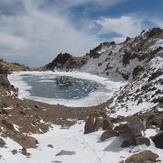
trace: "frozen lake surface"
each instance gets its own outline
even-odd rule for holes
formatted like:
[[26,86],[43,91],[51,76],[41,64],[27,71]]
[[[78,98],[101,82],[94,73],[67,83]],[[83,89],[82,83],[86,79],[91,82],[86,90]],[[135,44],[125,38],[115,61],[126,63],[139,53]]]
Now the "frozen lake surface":
[[19,88],[19,96],[20,98],[24,98],[36,100],[52,104],[59,104],[69,106],[90,106],[97,105],[109,99],[115,90],[119,88],[124,83],[120,82],[115,82],[111,81],[106,78],[93,75],[87,73],[73,72],[51,72],[47,71],[49,72],[17,72],[10,75],[9,74],[9,79],[10,81],[14,86]]

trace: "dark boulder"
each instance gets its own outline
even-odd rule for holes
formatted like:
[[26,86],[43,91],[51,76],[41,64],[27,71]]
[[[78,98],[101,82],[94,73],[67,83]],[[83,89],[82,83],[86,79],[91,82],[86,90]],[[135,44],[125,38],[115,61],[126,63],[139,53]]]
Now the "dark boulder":
[[162,118],[159,128],[160,126],[160,130],[163,130],[163,120]]
[[130,143],[126,140],[127,141],[123,141],[120,147],[125,148],[125,147],[129,147],[130,145]]
[[144,131],[146,127],[145,125],[145,121],[143,119],[139,118],[135,118],[135,119],[125,124],[120,124],[117,128],[119,135],[126,139],[130,144],[131,145],[136,145],[136,138],[140,136],[142,136],[142,131]]
[[153,137],[151,137],[152,140],[157,148],[163,149],[163,132],[157,134]]
[[136,145],[140,145],[144,144],[148,146],[150,145],[150,141],[149,138],[142,136],[138,137],[136,139]]

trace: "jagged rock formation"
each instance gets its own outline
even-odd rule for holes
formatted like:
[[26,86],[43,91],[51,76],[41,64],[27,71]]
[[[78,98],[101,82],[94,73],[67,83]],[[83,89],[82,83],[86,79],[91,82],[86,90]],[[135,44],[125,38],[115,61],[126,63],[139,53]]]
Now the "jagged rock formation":
[[43,67],[39,68],[39,70],[50,70],[54,71],[55,70],[70,71],[78,69],[83,66],[86,62],[86,61],[85,57],[74,57],[68,53],[60,53],[52,62],[48,64]]

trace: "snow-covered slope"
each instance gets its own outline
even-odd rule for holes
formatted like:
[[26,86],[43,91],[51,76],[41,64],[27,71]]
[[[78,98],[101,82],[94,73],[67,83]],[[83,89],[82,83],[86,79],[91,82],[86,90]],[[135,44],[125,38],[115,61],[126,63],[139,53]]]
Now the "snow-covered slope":
[[[150,150],[158,154],[160,160],[163,160],[162,149],[156,148],[152,142],[150,146],[140,145],[135,147],[131,146],[128,148],[124,148],[120,147],[121,143],[125,140],[121,137],[113,137],[104,141],[100,141],[100,137],[103,131],[99,131],[92,133],[84,135],[83,133],[84,123],[79,121],[77,124],[68,129],[60,129],[60,126],[54,126],[53,130],[45,134],[38,135],[33,135],[39,142],[38,149],[31,149],[27,150],[33,155],[27,157],[19,153],[16,155],[11,154],[12,149],[19,149],[22,147],[10,139],[4,139],[7,143],[8,148],[1,149],[1,153],[3,153],[3,159],[1,159],[1,163],[14,163],[12,162],[21,163],[53,163],[51,162],[58,163],[109,163],[117,163],[127,158],[135,153],[145,150]],[[64,155],[56,156],[62,150],[71,151],[75,152],[74,155]],[[157,132],[153,130],[149,129],[146,132],[146,136],[149,137]],[[48,146],[50,143],[51,147]]]
[[79,70],[82,71],[100,75],[116,78],[118,77],[122,77],[126,79],[126,80],[130,79],[130,81],[133,77],[133,75],[134,69],[138,66],[150,61],[153,58],[157,56],[162,56],[163,54],[163,30],[157,28],[146,32],[143,32],[138,36],[134,38],[127,38],[125,42],[118,44],[113,43],[115,42],[107,43],[103,43],[99,45],[101,46],[94,48],[96,49],[91,50],[89,54],[87,54],[87,63]]
[[113,114],[110,114],[113,116],[124,115],[124,111],[126,116],[135,114],[135,113],[148,111],[151,110],[156,110],[163,111],[163,58],[159,56],[158,56],[154,58],[149,62],[143,65],[139,66],[140,70],[143,66],[143,69],[135,79],[127,85],[115,93],[113,102],[108,108],[108,110],[112,109]]

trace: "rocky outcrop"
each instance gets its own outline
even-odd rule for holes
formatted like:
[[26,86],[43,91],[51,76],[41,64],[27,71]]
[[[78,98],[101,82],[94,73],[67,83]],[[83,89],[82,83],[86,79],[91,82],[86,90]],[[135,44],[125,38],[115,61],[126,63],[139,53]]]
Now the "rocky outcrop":
[[56,70],[69,71],[76,70],[83,66],[86,62],[86,57],[74,57],[68,53],[59,53],[61,54],[57,54],[59,55],[50,63],[41,68],[38,69],[41,70],[52,70],[52,71]]
[[6,62],[2,59],[0,59],[0,74],[2,74],[8,76],[6,75],[12,73],[10,72],[21,71],[30,71],[30,68],[24,65],[17,63],[10,63]]
[[0,86],[1,86],[5,89],[6,89],[10,90],[11,88],[10,82],[9,81],[5,75],[1,75],[0,73]]
[[102,111],[98,111],[100,112],[95,112],[90,114],[86,121],[84,129],[84,134],[86,134],[97,131],[100,128],[104,129],[102,130],[112,129],[113,127],[113,125],[106,113]]
[[10,83],[6,75],[2,74],[0,74],[0,88],[1,94],[7,94],[11,92],[12,92],[13,97],[14,96],[17,96],[18,94],[18,88],[16,88],[12,85]]
[[9,137],[18,143],[23,147],[28,148],[36,148],[38,143],[37,139],[34,138],[30,136],[28,136],[16,130],[13,124],[10,122],[4,119],[5,120],[2,120],[0,125],[4,127],[5,130],[3,132],[3,136],[5,137]]

